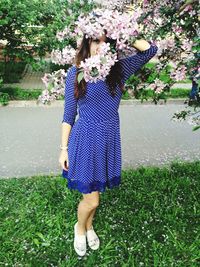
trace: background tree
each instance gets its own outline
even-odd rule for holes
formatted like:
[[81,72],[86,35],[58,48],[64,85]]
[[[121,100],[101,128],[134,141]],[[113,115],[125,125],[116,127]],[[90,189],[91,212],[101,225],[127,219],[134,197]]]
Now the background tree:
[[76,17],[81,10],[87,11],[93,6],[86,1],[74,1],[54,0],[50,1],[46,0],[41,1],[37,0],[31,0],[33,1],[25,0],[18,1],[10,0],[2,0],[0,3],[0,40],[6,43],[4,50],[5,59],[14,60],[18,58],[27,62],[34,62],[34,56],[35,54],[42,58],[44,56],[54,48],[58,46],[58,43],[55,37],[56,32],[61,29],[73,19]]

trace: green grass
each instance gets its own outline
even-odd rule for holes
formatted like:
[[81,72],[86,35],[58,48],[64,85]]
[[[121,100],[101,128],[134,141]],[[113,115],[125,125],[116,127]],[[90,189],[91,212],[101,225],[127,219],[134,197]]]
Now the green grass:
[[[0,92],[5,93],[7,93],[9,96],[9,100],[37,100],[39,96],[42,92],[42,89],[22,89],[18,87],[2,87],[4,88],[0,88]],[[190,89],[186,89],[179,88],[175,89],[170,89],[172,90],[168,93],[165,93],[171,98],[187,98],[189,95]],[[130,99],[129,93],[127,91],[123,94],[122,99]],[[147,90],[148,92],[148,97],[151,97],[153,93],[152,90]],[[61,95],[59,99],[64,99],[63,95],[62,97]]]
[[[166,92],[167,98],[184,98],[184,99],[189,97],[189,93],[191,92],[191,89],[173,88],[175,89],[171,89],[170,92]],[[126,100],[133,98],[130,96],[127,90],[124,94],[123,92],[122,99]],[[146,96],[150,99],[153,95],[153,91],[151,90],[145,90],[147,91],[147,95]],[[134,100],[136,98],[134,97],[133,97]]]
[[9,96],[9,100],[33,100],[38,98],[42,91],[41,89],[23,89],[19,87],[2,87],[1,89],[0,87],[0,92],[5,93],[7,93]]
[[122,182],[120,186],[113,189],[108,189],[100,195],[100,203],[94,219],[94,226],[101,242],[101,246],[97,251],[93,251],[88,248],[87,254],[82,258],[77,255],[73,247],[73,226],[77,219],[77,206],[82,195],[77,190],[72,191],[66,188],[66,180],[60,176],[40,176],[21,178],[1,179],[0,188],[0,212],[1,216],[0,229],[0,266],[48,266],[113,267],[117,266],[128,267],[150,266],[159,267],[169,266],[192,267],[199,266],[200,254],[199,246],[200,242],[199,205],[200,161],[190,162],[182,162],[172,161],[169,167],[140,167],[136,169],[130,169],[122,170]]
[[[173,88],[175,89],[171,89],[170,92],[166,92],[167,97],[170,98],[188,98],[189,96],[190,91],[191,93],[191,89]],[[151,90],[147,90],[148,92],[147,96],[150,97],[153,95],[153,91]]]
[[166,93],[169,98],[188,98],[189,96],[190,91],[191,93],[191,89],[187,89],[177,88],[175,89],[171,89],[170,92]]

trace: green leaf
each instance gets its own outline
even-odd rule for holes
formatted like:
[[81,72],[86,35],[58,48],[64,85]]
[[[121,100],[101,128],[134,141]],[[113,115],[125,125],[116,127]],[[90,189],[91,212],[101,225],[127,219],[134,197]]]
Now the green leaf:
[[38,247],[40,243],[38,239],[34,238],[33,241]]
[[91,76],[94,77],[98,76],[99,74],[98,69],[95,67],[93,67],[91,71]]
[[104,65],[107,61],[105,57],[102,57],[101,60],[101,61]]
[[45,247],[49,247],[50,246],[50,242],[43,242],[41,245]]
[[84,72],[81,72],[77,75],[79,76],[77,78],[79,84],[80,82],[83,78],[84,76]]
[[193,127],[192,131],[195,131],[199,129],[200,127],[200,125]]
[[42,233],[38,232],[35,234],[42,239],[44,240],[45,239]]

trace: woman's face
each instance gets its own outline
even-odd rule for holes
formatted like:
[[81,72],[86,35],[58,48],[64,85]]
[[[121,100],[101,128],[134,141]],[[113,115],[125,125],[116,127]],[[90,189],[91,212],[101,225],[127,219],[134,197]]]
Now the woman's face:
[[106,40],[106,35],[102,35],[99,39],[92,39],[90,43],[90,55],[93,56],[97,54],[98,54],[99,49],[103,42],[104,43]]

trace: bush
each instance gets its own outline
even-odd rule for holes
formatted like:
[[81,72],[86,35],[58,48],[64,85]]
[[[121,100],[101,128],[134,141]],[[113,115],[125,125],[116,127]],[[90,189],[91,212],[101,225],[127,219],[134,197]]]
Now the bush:
[[5,83],[17,83],[22,78],[22,74],[25,68],[26,64],[25,62],[14,62],[10,61],[10,62],[3,63],[5,62],[0,62],[0,77],[1,75]]
[[0,92],[0,103],[3,105],[7,105],[9,101],[9,95],[6,93],[4,93]]
[[42,89],[32,89],[34,90],[27,89],[27,90],[19,88],[20,87],[3,87],[5,88],[0,88],[0,92],[5,93],[7,93],[9,96],[10,100],[28,100],[37,99],[41,93],[42,91]]

